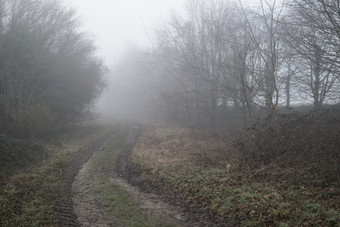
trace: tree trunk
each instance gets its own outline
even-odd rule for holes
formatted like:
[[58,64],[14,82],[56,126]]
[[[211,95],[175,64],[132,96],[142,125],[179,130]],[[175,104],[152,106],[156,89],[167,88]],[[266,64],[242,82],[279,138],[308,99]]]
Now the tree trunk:
[[320,97],[320,87],[321,83],[320,79],[321,67],[321,48],[317,45],[314,46],[315,50],[314,69],[313,67],[314,75],[314,86],[313,91],[314,107],[315,109],[319,109],[321,106],[322,105]]

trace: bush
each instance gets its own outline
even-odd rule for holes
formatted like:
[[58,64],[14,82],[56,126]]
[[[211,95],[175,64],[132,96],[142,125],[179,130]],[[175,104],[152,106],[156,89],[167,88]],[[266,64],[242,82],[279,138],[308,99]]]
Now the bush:
[[302,114],[298,113],[282,115],[282,119],[284,124],[282,128],[267,122],[260,123],[257,127],[250,130],[237,140],[235,144],[240,153],[239,163],[241,168],[248,169],[260,168],[265,166],[274,165],[283,168],[306,168],[311,172],[317,172],[319,176],[324,178],[324,183],[328,183],[340,181],[340,170],[339,166],[340,156],[340,107],[333,107],[313,111],[306,114]]
[[43,146],[36,143],[20,140],[5,136],[0,136],[0,182],[3,182],[3,178],[8,178],[9,175],[12,175],[17,172],[24,168],[36,163],[37,161],[41,160],[47,156],[47,153],[43,147]]

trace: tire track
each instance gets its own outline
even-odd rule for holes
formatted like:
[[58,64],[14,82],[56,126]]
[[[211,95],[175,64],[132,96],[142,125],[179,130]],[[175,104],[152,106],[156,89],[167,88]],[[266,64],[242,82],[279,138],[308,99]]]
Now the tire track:
[[77,218],[77,221],[80,226],[93,227],[104,227],[117,226],[114,219],[105,215],[102,210],[101,206],[97,202],[93,188],[92,184],[93,180],[93,174],[90,169],[90,166],[92,162],[94,157],[100,152],[104,150],[108,144],[110,142],[115,138],[113,136],[103,143],[99,148],[95,150],[90,159],[85,163],[79,171],[72,185],[73,198],[70,200],[73,201],[73,206],[74,212]]
[[[158,193],[144,192],[142,185],[138,184],[130,184],[131,177],[140,177],[134,175],[134,171],[131,172],[130,166],[130,154],[139,136],[141,131],[139,127],[135,127],[126,145],[117,158],[115,166],[113,169],[103,169],[104,173],[109,177],[110,183],[118,186],[133,198],[137,208],[145,215],[152,217],[165,223],[171,224],[173,226],[195,226],[199,227],[208,226],[215,226],[213,223],[200,220],[196,214],[194,219],[192,212],[183,212],[183,209],[179,206],[168,201],[165,197]],[[121,226],[117,223],[125,223],[120,221],[119,222],[119,217],[108,217],[104,212],[104,207],[97,202],[96,194],[93,189],[93,184],[95,175],[90,168],[91,163],[96,155],[100,152],[104,150],[107,145],[114,137],[113,137],[108,140],[92,154],[91,158],[85,163],[79,171],[72,185],[74,210],[76,216],[77,224],[81,226],[107,227],[112,226]],[[140,179],[135,179],[138,183]]]
[[77,215],[74,212],[74,205],[73,200],[72,185],[83,164],[87,162],[93,155],[93,153],[98,151],[102,149],[113,137],[111,134],[105,141],[94,145],[85,151],[78,155],[78,157],[73,160],[68,166],[63,168],[63,175],[62,184],[59,188],[58,195],[58,200],[55,209],[56,215],[58,218],[58,226],[64,226],[77,227],[81,225],[77,219]]

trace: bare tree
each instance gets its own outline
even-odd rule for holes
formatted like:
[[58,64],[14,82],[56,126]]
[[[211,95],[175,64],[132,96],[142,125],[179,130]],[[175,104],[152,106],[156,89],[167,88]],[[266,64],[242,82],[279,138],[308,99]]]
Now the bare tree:
[[248,69],[256,85],[257,89],[252,92],[256,92],[257,104],[266,109],[266,111],[270,116],[274,114],[282,126],[281,118],[277,107],[279,103],[280,93],[280,89],[283,79],[280,73],[282,67],[283,55],[283,50],[282,52],[283,45],[280,34],[281,34],[280,29],[279,22],[281,18],[283,10],[283,4],[276,1],[269,2],[264,0],[260,0],[260,4],[261,8],[260,12],[252,12],[246,11],[242,8],[243,15],[247,23],[248,32],[251,42],[252,50],[249,58],[250,64]]
[[229,42],[228,29],[228,22],[232,16],[231,8],[221,1],[211,0],[209,1],[195,0],[189,2],[187,6],[187,19],[184,19],[177,15],[173,17],[170,23],[165,25],[158,33],[158,39],[159,47],[168,50],[167,52],[178,67],[178,69],[183,71],[187,76],[185,80],[188,89],[186,93],[195,93],[195,105],[196,110],[209,116],[210,126],[214,127],[216,124],[216,116],[219,103],[223,98],[221,82],[225,74],[225,69],[224,64],[229,58],[229,51],[227,43]]
[[94,57],[94,49],[92,41],[88,40],[79,30],[79,24],[73,9],[65,6],[61,1],[55,0],[42,1],[38,0],[1,0],[0,62],[0,103],[2,111],[1,116],[1,130],[7,133],[26,134],[40,133],[49,128],[62,127],[66,124],[73,122],[90,102],[99,94],[100,89],[103,85],[102,80],[104,69],[100,60]]
[[[157,44],[154,51],[164,68],[164,81],[173,85],[174,90],[163,89],[163,97],[177,110],[172,113],[186,113],[187,123],[194,119],[201,122],[208,117],[211,127],[221,122],[222,116],[233,108],[241,111],[245,125],[255,122],[256,115],[263,117],[263,109],[267,117],[276,120],[284,129],[279,110],[283,105],[290,109],[292,101],[301,101],[302,93],[311,97],[315,107],[319,107],[326,101],[336,97],[336,91],[339,83],[337,79],[339,44],[337,30],[338,19],[337,12],[333,12],[338,4],[316,0],[304,5],[304,0],[292,0],[286,8],[283,1],[271,1],[261,0],[257,11],[223,1],[215,0],[204,1],[200,0],[188,1],[186,16],[175,15],[157,31]],[[318,15],[323,12],[323,16]]]
[[233,10],[233,17],[226,21],[228,25],[228,32],[227,34],[229,38],[226,44],[225,50],[228,50],[228,58],[222,63],[225,69],[223,72],[223,78],[222,82],[224,90],[228,92],[233,104],[236,109],[240,109],[242,113],[245,126],[254,123],[253,102],[256,95],[255,88],[256,85],[249,72],[250,64],[249,58],[251,57],[252,41],[248,32],[248,23],[242,15],[242,13],[239,9],[235,8]]
[[337,22],[339,18],[335,11],[337,6],[335,1],[328,3],[321,0],[313,1],[292,1],[289,6],[291,10],[290,15],[283,23],[288,35],[288,43],[292,49],[294,49],[299,58],[295,63],[298,70],[297,84],[299,91],[312,98],[315,108],[320,108],[324,101],[334,98],[333,94],[336,94],[336,87],[338,87],[338,68],[339,56],[337,52],[339,49],[339,37],[337,33]]

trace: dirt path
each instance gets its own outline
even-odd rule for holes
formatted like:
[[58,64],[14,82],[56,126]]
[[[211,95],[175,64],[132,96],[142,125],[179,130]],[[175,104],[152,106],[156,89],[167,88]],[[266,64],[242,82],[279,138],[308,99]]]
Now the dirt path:
[[74,213],[76,214],[78,222],[83,226],[89,226],[87,227],[96,226],[114,226],[115,223],[113,219],[106,216],[102,211],[101,207],[97,202],[93,190],[92,185],[93,179],[93,175],[90,169],[90,165],[94,157],[97,153],[95,153],[90,159],[87,163],[85,163],[81,169],[76,177],[74,182],[72,186],[73,198],[73,203]]
[[[138,134],[138,130],[136,127],[134,133],[122,153],[121,153],[117,163],[117,169],[121,170],[114,173],[111,172],[110,183],[117,185],[133,198],[140,211],[144,214],[171,224],[177,226],[200,226],[198,223],[194,225],[191,221],[190,225],[186,220],[185,215],[178,211],[177,207],[162,201],[161,197],[158,195],[150,193],[143,193],[136,187],[130,184],[117,173],[125,170],[129,153],[128,151],[132,148]],[[95,156],[102,151],[113,138],[112,138],[107,141],[98,149],[94,153],[90,159],[84,164],[75,178],[75,180],[72,185],[73,199],[73,206],[74,212],[77,217],[77,219],[81,226],[118,226],[114,217],[108,217],[103,211],[103,209],[97,201],[94,191],[93,186],[94,175],[90,167]]]
[[108,217],[103,213],[101,208],[99,204],[98,204],[94,195],[92,184],[93,180],[93,174],[90,168],[93,158],[100,152],[104,150],[108,143],[114,139],[114,136],[113,136],[106,141],[105,141],[101,147],[97,148],[92,156],[82,167],[75,178],[75,180],[72,185],[73,201],[73,206],[74,212],[77,217],[77,219],[81,226],[96,226],[101,227],[112,226],[116,226],[114,220],[114,219]]
[[110,182],[121,187],[125,192],[132,196],[139,208],[144,214],[165,222],[166,223],[170,223],[174,226],[200,226],[198,225],[193,225],[186,222],[185,215],[178,211],[177,207],[174,206],[163,201],[158,195],[150,193],[145,193],[141,192],[138,188],[131,185],[125,180],[121,178],[117,177],[118,178],[110,178]]
[[72,187],[77,175],[79,175],[80,170],[84,164],[92,157],[95,152],[101,151],[106,144],[114,138],[111,136],[105,140],[107,141],[98,144],[94,144],[88,149],[84,151],[79,153],[75,159],[63,170],[63,177],[60,188],[58,192],[58,200],[55,209],[56,215],[58,218],[58,226],[79,226],[78,218],[74,211],[74,204],[73,197],[74,199],[73,187]]
[[176,226],[188,226],[203,227],[207,226],[211,227],[220,226],[227,226],[224,224],[215,222],[209,215],[198,208],[187,204],[182,200],[171,195],[164,194],[164,193],[159,184],[163,182],[154,183],[142,174],[141,168],[130,161],[130,155],[135,144],[140,134],[140,129],[136,126],[134,133],[131,137],[124,151],[120,155],[117,161],[116,172],[122,177],[110,179],[111,181],[125,189],[128,192],[134,196],[146,213],[161,220],[166,220]]
[[117,161],[116,168],[116,172],[120,177],[114,176],[116,177],[111,178],[111,182],[115,183],[125,190],[128,193],[133,196],[136,201],[140,204],[140,208],[144,213],[157,219],[164,220],[168,223],[171,223],[175,226],[193,226],[197,227],[204,226],[214,226],[212,223],[202,222],[194,215],[190,209],[186,209],[184,205],[174,198],[170,198],[166,195],[162,195],[157,188],[157,185],[153,185],[151,182],[147,181],[141,176],[139,171],[136,171],[135,167],[130,161],[130,155],[135,144],[140,136],[141,130],[139,127],[135,127],[133,133],[124,150],[120,155]]

